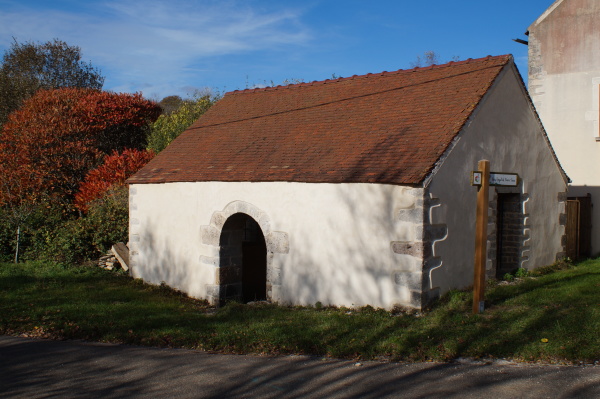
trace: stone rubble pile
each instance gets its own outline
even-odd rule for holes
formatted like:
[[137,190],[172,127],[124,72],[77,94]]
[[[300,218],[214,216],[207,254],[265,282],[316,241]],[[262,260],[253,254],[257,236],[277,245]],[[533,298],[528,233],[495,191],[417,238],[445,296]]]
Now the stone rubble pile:
[[108,270],[112,270],[115,268],[115,264],[118,268],[120,265],[115,255],[109,250],[106,254],[100,257],[98,261],[98,266],[104,269]]
[[109,251],[104,255],[99,258],[98,262],[98,266],[104,269],[109,270],[113,270],[120,267],[125,271],[129,270],[128,262],[129,260],[129,250],[127,246],[123,243],[118,243],[113,245]]

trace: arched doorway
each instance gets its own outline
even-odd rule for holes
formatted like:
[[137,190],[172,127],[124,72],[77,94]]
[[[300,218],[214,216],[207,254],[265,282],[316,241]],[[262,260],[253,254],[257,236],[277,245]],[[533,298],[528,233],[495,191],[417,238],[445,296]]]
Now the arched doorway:
[[251,217],[243,213],[235,213],[228,218],[223,226],[219,242],[220,247],[219,254],[220,263],[219,280],[221,291],[225,293],[222,298],[226,300],[238,300],[245,303],[260,300],[265,300],[267,296],[266,290],[267,282],[267,250],[264,235],[258,223]]

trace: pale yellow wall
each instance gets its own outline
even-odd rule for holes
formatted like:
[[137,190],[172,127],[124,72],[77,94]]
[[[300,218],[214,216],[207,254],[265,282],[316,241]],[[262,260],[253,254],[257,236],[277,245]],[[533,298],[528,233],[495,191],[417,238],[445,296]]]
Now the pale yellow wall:
[[597,255],[600,251],[600,148],[599,104],[600,92],[600,3],[596,0],[567,0],[557,2],[533,24],[529,28],[529,92],[561,163],[572,181],[569,191],[569,196],[584,196],[591,192],[592,202],[597,204],[593,207],[592,234],[592,254]]
[[[565,228],[559,224],[559,215],[564,212],[564,203],[558,203],[558,193],[566,191],[566,185],[546,143],[540,126],[531,107],[526,100],[514,69],[507,68],[487,95],[429,185],[430,194],[440,199],[440,206],[431,209],[432,224],[446,224],[448,232],[446,239],[435,244],[434,253],[442,259],[442,266],[432,271],[432,285],[440,287],[442,293],[449,289],[471,285],[473,280],[474,245],[475,235],[474,230],[476,202],[476,188],[470,185],[470,172],[477,169],[478,160],[485,159],[491,161],[491,171],[518,173],[523,181],[520,191],[529,194],[529,199],[524,205],[524,212],[528,215],[523,226],[525,234],[530,236],[523,254],[530,259],[522,264],[529,269],[554,263],[557,253],[562,251],[561,239]],[[493,232],[495,220],[491,219],[488,232]],[[490,200],[494,199],[494,188],[490,188]]]
[[370,305],[388,308],[398,304],[411,304],[409,289],[395,283],[396,272],[420,274],[421,261],[411,256],[394,254],[390,247],[392,242],[421,240],[421,218],[412,222],[398,220],[398,212],[403,209],[411,209],[422,195],[422,190],[389,185],[356,184],[256,183],[201,182],[197,183],[139,184],[130,186],[130,241],[134,276],[156,284],[163,281],[198,298],[206,298],[206,285],[214,284],[215,267],[202,259],[214,259],[219,254],[214,246],[202,244],[201,230],[210,223],[213,213],[222,211],[235,201],[241,201],[264,213],[268,219],[271,231],[286,233],[290,250],[286,253],[275,253],[272,261],[274,269],[281,273],[281,286],[273,293],[276,301],[286,303],[313,304],[318,303],[348,306]]

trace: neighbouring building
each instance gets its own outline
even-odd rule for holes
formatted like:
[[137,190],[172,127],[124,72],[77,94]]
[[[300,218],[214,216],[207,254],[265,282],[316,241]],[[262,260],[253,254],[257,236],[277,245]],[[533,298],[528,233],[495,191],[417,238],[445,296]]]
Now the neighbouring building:
[[134,276],[156,284],[163,282],[198,298],[205,298],[216,304],[229,299],[249,301],[265,299],[284,304],[393,307],[400,306],[420,308],[450,289],[470,286],[473,280],[476,190],[469,179],[479,160],[489,159],[492,171],[518,173],[517,187],[490,187],[487,274],[493,276],[522,267],[529,269],[550,264],[564,254],[565,206],[567,177],[560,167],[510,54],[414,69],[228,93],[159,155],[127,181],[130,186],[130,261]]
[[600,129],[599,121],[600,111],[600,0],[557,0],[528,28],[529,42],[529,73],[528,82],[530,95],[559,159],[572,181],[568,189],[568,238],[567,253],[571,258],[594,256],[600,254],[600,206],[592,207],[592,202],[597,202],[600,198]]

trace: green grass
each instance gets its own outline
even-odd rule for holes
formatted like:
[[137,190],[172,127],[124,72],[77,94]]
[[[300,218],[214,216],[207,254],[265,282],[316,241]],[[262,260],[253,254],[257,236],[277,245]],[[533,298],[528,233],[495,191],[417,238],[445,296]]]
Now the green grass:
[[486,311],[479,315],[471,315],[471,293],[458,291],[449,293],[430,310],[422,313],[395,313],[371,308],[353,309],[321,307],[286,307],[266,304],[254,305],[232,304],[216,309],[165,287],[147,285],[121,274],[104,271],[96,267],[72,267],[36,262],[18,264],[0,263],[0,334],[20,335],[58,339],[80,339],[141,345],[194,348],[217,352],[265,354],[309,354],[340,358],[406,360],[450,360],[459,357],[487,358],[491,357],[530,361],[561,362],[600,361],[600,260],[589,260],[569,268],[534,277],[527,277],[509,285],[489,284],[486,294]]

